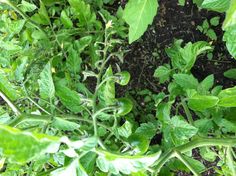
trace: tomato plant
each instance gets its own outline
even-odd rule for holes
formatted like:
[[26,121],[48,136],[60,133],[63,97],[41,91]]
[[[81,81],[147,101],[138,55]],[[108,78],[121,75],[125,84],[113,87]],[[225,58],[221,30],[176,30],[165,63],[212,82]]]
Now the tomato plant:
[[[95,175],[99,176],[108,175],[173,175],[179,171],[184,171],[190,174],[199,175],[208,169],[200,160],[193,157],[192,150],[198,150],[200,157],[209,162],[220,161],[214,170],[221,175],[236,175],[236,140],[235,136],[236,130],[235,114],[236,110],[236,87],[225,87],[215,84],[215,76],[211,74],[201,80],[192,74],[192,70],[199,56],[211,52],[214,48],[210,41],[185,42],[177,38],[172,45],[165,48],[166,54],[169,58],[169,62],[158,66],[152,78],[159,80],[159,85],[168,88],[164,91],[156,93],[146,90],[135,92],[135,96],[142,96],[148,108],[144,109],[140,108],[130,92],[123,94],[116,90],[126,87],[132,78],[129,72],[121,69],[120,65],[124,62],[124,55],[129,51],[124,49],[124,44],[132,43],[138,40],[145,32],[157,13],[159,5],[157,0],[130,0],[122,7],[114,9],[116,2],[112,0],[99,0],[95,1],[87,0],[0,0],[0,136],[0,175],[67,175],[80,176]],[[236,23],[235,19],[236,9],[236,0],[202,0],[194,1],[198,7],[226,14],[224,22],[220,23],[220,18],[214,17],[209,21],[212,26],[222,25],[224,33],[223,39],[232,57],[236,59]],[[235,69],[230,69],[223,74],[230,79],[235,79]],[[202,31],[213,40],[218,40],[214,32],[214,37],[210,37],[208,24]],[[157,135],[162,135],[159,143],[152,144]],[[186,2],[180,0],[178,5],[184,6]],[[140,114],[145,114],[137,120]]]

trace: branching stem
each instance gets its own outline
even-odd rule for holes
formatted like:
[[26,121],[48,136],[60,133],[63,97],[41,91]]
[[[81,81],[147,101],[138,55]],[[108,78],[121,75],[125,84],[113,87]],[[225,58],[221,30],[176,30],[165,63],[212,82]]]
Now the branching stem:
[[[236,138],[197,138],[199,139],[195,139],[185,144],[174,148],[169,150],[162,154],[162,156],[152,165],[155,166],[155,171],[154,175],[157,175],[160,170],[165,164],[167,162],[171,159],[175,157],[178,157],[178,153],[182,154],[183,153],[190,151],[195,148],[199,147],[210,146],[219,146],[232,147],[236,146]],[[177,151],[177,156],[176,154]],[[191,170],[190,167],[189,169]]]

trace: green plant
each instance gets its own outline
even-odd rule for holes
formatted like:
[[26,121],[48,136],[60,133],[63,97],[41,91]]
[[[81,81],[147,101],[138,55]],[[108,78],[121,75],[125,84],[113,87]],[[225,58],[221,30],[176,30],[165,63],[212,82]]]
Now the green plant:
[[[222,13],[226,12],[226,17],[223,24],[222,28],[225,32],[224,38],[223,39],[226,43],[226,45],[230,54],[235,58],[236,58],[235,41],[235,31],[236,27],[235,24],[235,20],[234,16],[236,12],[236,2],[233,0],[227,0],[223,1],[219,0],[203,0],[202,2],[198,2],[197,5],[201,8],[206,8],[204,9],[212,10],[218,12],[222,12]],[[202,30],[201,27],[200,30]]]
[[210,19],[210,25],[207,19],[203,21],[203,22],[201,26],[197,26],[197,29],[208,37],[212,40],[217,40],[217,36],[215,32],[211,27],[212,26],[214,27],[219,25],[220,21],[220,17],[216,16],[217,17],[212,17],[214,18]]
[[[118,96],[116,86],[126,86],[131,78],[129,72],[120,70],[119,63],[123,62],[124,51],[120,48],[127,35],[126,21],[129,25],[129,42],[132,43],[140,37],[151,23],[157,11],[158,3],[152,0],[139,1],[129,0],[124,10],[120,7],[117,12],[109,12],[109,5],[113,4],[114,0],[62,0],[20,1],[0,0],[0,117],[0,174],[4,176],[11,175],[77,175],[81,176],[94,175],[98,176],[109,175],[172,175],[177,171],[191,172],[195,175],[199,175],[207,169],[200,161],[194,158],[192,151],[198,149],[200,157],[212,163],[217,157],[220,161],[214,169],[221,175],[236,175],[235,154],[236,141],[235,137],[236,87],[224,89],[219,85],[214,85],[214,75],[210,75],[200,81],[192,75],[191,71],[199,55],[211,52],[213,47],[207,42],[201,41],[194,43],[189,42],[183,46],[183,40],[175,40],[174,44],[166,49],[166,54],[170,57],[170,62],[158,67],[154,74],[161,84],[165,83],[168,87],[165,92],[154,93],[150,90],[128,91],[125,96]],[[234,2],[232,1],[224,23],[225,35],[228,48],[232,51],[234,39],[228,36],[234,29]],[[161,142],[152,144],[152,140],[156,139],[156,135],[162,135]],[[230,70],[224,74],[232,79],[234,70]],[[213,18],[210,23],[215,26],[219,19]],[[143,101],[140,106],[134,98],[138,97]],[[204,1],[203,6],[211,2]]]

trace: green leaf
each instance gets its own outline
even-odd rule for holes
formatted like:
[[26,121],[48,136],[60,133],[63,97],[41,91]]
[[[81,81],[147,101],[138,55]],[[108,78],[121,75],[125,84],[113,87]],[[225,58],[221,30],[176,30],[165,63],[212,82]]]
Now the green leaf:
[[37,6],[24,0],[22,0],[21,5],[20,3],[19,7],[23,12],[33,12],[37,7]]
[[83,0],[68,0],[68,1],[70,5],[74,10],[75,17],[76,16],[79,20],[79,26],[84,26],[90,28],[92,27],[95,22],[96,24],[96,17],[95,13],[91,11],[90,5],[85,3]]
[[210,24],[213,26],[218,26],[220,23],[220,18],[221,17],[217,16],[210,19]]
[[123,86],[127,85],[129,83],[130,77],[130,73],[126,71],[121,71],[123,72],[116,73],[115,76],[117,76],[116,81],[117,83]]
[[66,12],[64,9],[61,13],[61,17],[60,18],[63,24],[66,28],[72,28],[73,27],[73,23],[66,13]]
[[201,149],[200,147],[200,153],[202,157],[206,160],[210,162],[214,162],[217,156],[217,153],[213,152],[210,148],[206,147],[202,147]]
[[223,41],[227,42],[226,43],[227,48],[230,54],[236,59],[236,25],[228,28],[227,27],[227,32],[226,30],[223,37]]
[[148,25],[151,24],[157,12],[158,4],[156,0],[129,0],[124,10],[124,15],[123,17],[127,24],[128,22],[129,26],[129,43],[131,43],[135,41],[141,37],[147,29]]
[[123,137],[128,138],[132,133],[132,127],[133,125],[128,121],[126,121],[121,127],[117,128],[118,134]]
[[176,83],[180,86],[185,89],[195,89],[197,88],[199,83],[198,84],[198,80],[191,75],[185,74],[174,74],[173,77]]
[[80,127],[80,125],[74,122],[69,121],[58,117],[54,117],[52,124],[52,126],[59,130],[66,131],[71,131],[78,130]]
[[186,2],[185,0],[178,0],[178,4],[181,6],[184,6]]
[[6,93],[7,97],[13,101],[17,100],[20,96],[19,93],[14,85],[10,83],[10,82],[5,74],[1,69],[0,72],[0,91],[2,91],[5,95]]
[[224,71],[224,76],[231,79],[236,79],[236,69],[231,69],[227,70],[225,73]]
[[188,106],[193,110],[199,111],[203,111],[207,109],[208,108],[210,108],[216,106],[219,101],[219,98],[215,96],[199,95],[197,94],[193,96],[188,99]]
[[153,124],[155,123],[153,123],[149,122],[147,123],[143,123],[136,129],[135,134],[144,135],[149,139],[151,139],[156,135],[157,131],[157,126]]
[[49,174],[51,175],[49,176],[63,176],[67,175],[74,176],[80,175],[78,176],[88,176],[88,175],[82,166],[79,162],[78,159],[74,159],[72,162],[65,166],[55,170]]
[[106,172],[110,172],[114,174],[118,174],[120,173],[127,174],[131,174],[131,172],[139,172],[137,171],[145,170],[150,166],[160,157],[161,151],[158,152],[151,155],[143,156],[139,156],[121,155],[112,153],[102,150],[96,150],[96,152],[99,156],[97,159],[97,165],[101,171]]
[[219,106],[226,107],[236,107],[236,87],[231,88],[225,89],[220,92],[218,96],[220,100],[218,104]]
[[72,48],[69,51],[69,55],[66,61],[67,66],[70,71],[75,74],[80,72],[81,68],[81,66],[82,60],[77,52],[77,51]]
[[119,98],[118,100],[117,98],[118,108],[119,106],[118,112],[117,114],[121,116],[123,116],[127,114],[132,110],[133,106],[133,104],[131,100],[127,98]]
[[88,35],[84,37],[83,37],[76,41],[75,42],[75,47],[79,54],[83,51],[84,51],[86,47],[87,47],[91,44],[92,40],[92,36]]
[[25,163],[29,161],[31,161],[37,158],[38,156],[43,155],[47,153],[54,153],[58,151],[60,145],[60,141],[57,137],[49,136],[43,134],[39,134],[27,132],[23,132],[17,129],[9,127],[9,126],[0,125],[0,137],[1,141],[0,146],[0,152],[12,162],[21,163]]
[[175,40],[174,44],[169,48],[166,49],[166,50],[167,55],[171,58],[172,67],[177,68],[183,72],[189,72],[195,63],[198,55],[199,55],[205,52],[212,49],[208,42],[200,41],[193,44],[190,42],[183,48],[181,47],[183,40]]
[[130,144],[134,149],[134,151],[135,153],[141,155],[139,154],[144,154],[148,150],[150,142],[150,138],[149,140],[144,134],[135,133],[131,135],[128,139],[128,141]]
[[230,1],[232,0],[204,0],[201,6],[201,8],[205,8],[209,10],[211,10],[219,12],[226,12],[228,9],[230,5]]
[[50,23],[50,19],[47,12],[46,8],[43,2],[41,0],[40,3],[40,9],[38,11],[38,13],[37,13],[31,17],[33,21],[37,22],[39,24],[45,25],[49,25]]
[[164,65],[166,66],[160,66],[155,70],[154,77],[159,78],[160,83],[164,83],[164,82],[168,81],[171,74],[172,70],[171,70],[169,65]]
[[217,36],[214,30],[213,29],[209,29],[206,33],[207,36],[212,40],[217,40]]
[[[99,97],[102,102],[106,102],[104,103],[108,106],[109,105],[114,105],[115,101],[115,83],[113,79],[109,79],[109,80],[104,83],[106,84],[103,84],[99,90]],[[110,65],[103,76],[103,80],[104,80],[108,78],[113,76],[113,73],[112,68]]]
[[223,25],[223,29],[226,30],[228,28],[236,25],[236,17],[235,19],[236,13],[236,2],[235,0],[231,0],[231,3],[229,8],[226,13],[226,17],[224,22]]
[[60,99],[61,103],[67,108],[72,111],[72,112],[77,113],[81,112],[83,109],[81,104],[81,100],[79,94],[75,91],[74,91],[69,88],[65,86],[60,83],[57,83],[56,86],[56,94]]
[[96,161],[96,157],[97,157],[96,153],[92,152],[88,152],[87,154],[83,156],[80,160],[81,165],[82,165],[88,174],[91,174],[93,171],[95,167]]
[[44,99],[50,99],[54,98],[55,94],[55,89],[53,80],[52,75],[51,67],[51,63],[49,62],[44,68],[42,72],[40,74],[40,79],[38,81],[39,85],[40,97]]
[[214,83],[214,75],[212,74],[208,76],[200,83],[199,87],[200,86],[204,91],[208,91],[213,87]]
[[178,116],[174,116],[170,121],[166,122],[166,126],[167,125],[164,129],[164,135],[166,139],[170,138],[176,145],[182,144],[192,137],[197,134],[198,130],[197,128],[191,125],[182,118],[183,117]]

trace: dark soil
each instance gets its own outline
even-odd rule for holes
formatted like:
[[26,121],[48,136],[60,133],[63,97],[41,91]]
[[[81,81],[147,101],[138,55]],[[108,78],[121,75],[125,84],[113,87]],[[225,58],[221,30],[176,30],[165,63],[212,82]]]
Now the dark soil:
[[[224,19],[224,15],[215,12],[211,12],[204,10],[199,11],[199,9],[189,0],[184,7],[177,5],[179,0],[159,0],[159,7],[158,14],[155,18],[153,24],[148,29],[139,41],[132,44],[129,48],[130,50],[125,57],[124,62],[122,66],[122,70],[126,70],[130,72],[132,77],[128,90],[139,89],[149,89],[155,92],[159,92],[163,90],[163,85],[160,86],[157,80],[153,76],[155,69],[164,63],[169,63],[170,61],[165,52],[164,49],[172,44],[174,39],[183,39],[185,43],[190,42],[194,42],[203,40],[211,42],[206,36],[196,29],[197,26],[202,24],[205,19],[210,19],[216,16],[221,16],[221,23]],[[228,87],[235,85],[236,81],[228,79],[223,76],[224,71],[228,70],[229,68],[236,67],[236,62],[229,54],[225,46],[225,43],[222,42],[223,32],[221,29],[221,25],[220,25],[214,29],[218,35],[218,40],[213,42],[213,46],[215,46],[214,53],[213,51],[214,56],[212,60],[208,60],[206,56],[199,57],[191,72],[200,80],[204,79],[208,74],[215,74],[216,83]],[[123,88],[120,90],[123,95],[127,90]],[[159,57],[154,57],[155,53],[159,53]]]
[[[221,85],[227,88],[236,85],[236,81],[224,77],[222,73],[231,68],[236,68],[236,61],[230,55],[227,50],[224,42],[222,42],[223,32],[221,28],[221,24],[218,26],[213,28],[216,33],[218,38],[217,41],[212,41],[199,31],[197,30],[197,26],[202,24],[205,19],[209,20],[213,17],[220,16],[222,23],[224,19],[224,14],[202,10],[201,11],[193,4],[191,0],[188,0],[184,7],[177,5],[179,0],[159,0],[159,7],[158,14],[155,18],[153,23],[144,34],[141,39],[129,46],[129,51],[125,57],[124,62],[121,66],[121,69],[129,71],[131,75],[131,80],[126,89],[118,87],[118,92],[121,96],[130,91],[148,89],[155,93],[158,93],[166,90],[165,85],[159,85],[158,80],[153,77],[155,69],[159,66],[170,62],[170,61],[165,52],[165,48],[171,45],[175,39],[183,39],[185,43],[189,42],[206,41],[211,42],[215,48],[213,52],[213,59],[209,60],[206,55],[203,55],[198,58],[195,65],[191,71],[193,75],[201,81],[207,76],[214,73],[215,79],[215,85]],[[194,157],[194,158],[200,161],[202,161],[207,168],[211,168],[216,165],[218,161],[210,163],[202,159],[197,149],[192,152]],[[214,169],[209,169],[201,175],[209,176],[215,175]],[[162,136],[163,135],[159,134],[154,137],[152,143],[160,143]],[[177,175],[181,176],[190,175],[182,172],[178,172]],[[124,1],[120,4],[124,6]],[[137,102],[141,105],[143,102]]]

